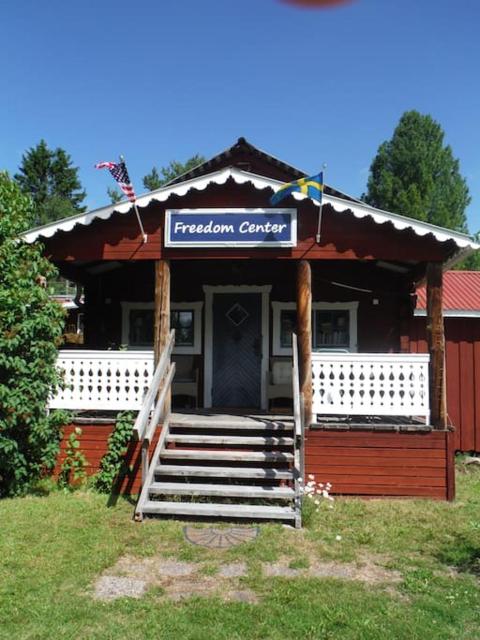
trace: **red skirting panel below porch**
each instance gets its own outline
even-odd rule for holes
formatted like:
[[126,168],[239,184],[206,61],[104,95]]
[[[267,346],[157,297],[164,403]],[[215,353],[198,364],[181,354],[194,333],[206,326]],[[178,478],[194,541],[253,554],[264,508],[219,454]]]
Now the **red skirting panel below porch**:
[[[78,437],[80,442],[80,451],[84,453],[88,463],[86,469],[87,475],[91,476],[99,471],[101,459],[107,451],[108,445],[108,439],[115,425],[111,424],[78,424],[65,426],[60,446],[60,451],[54,471],[54,477],[58,476],[62,463],[65,458],[65,453],[68,443],[68,438],[76,427],[81,428],[82,434]],[[139,442],[132,441],[129,446],[125,458],[130,470],[129,474],[120,479],[114,493],[129,494],[139,494],[141,487],[141,446]],[[162,429],[158,429],[150,448],[150,456],[152,456]]]
[[369,430],[361,431],[333,431],[311,430],[307,434],[305,454],[305,473],[314,475],[317,482],[332,483],[332,493],[359,496],[421,497],[452,500],[454,496],[454,466],[453,433],[441,431],[406,433],[388,433]]

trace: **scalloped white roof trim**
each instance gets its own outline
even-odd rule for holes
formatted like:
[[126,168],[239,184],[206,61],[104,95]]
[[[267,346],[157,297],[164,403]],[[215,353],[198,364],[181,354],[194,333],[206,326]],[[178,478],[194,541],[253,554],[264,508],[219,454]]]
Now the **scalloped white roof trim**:
[[[419,236],[431,234],[440,242],[453,241],[461,249],[470,249],[475,250],[480,248],[469,236],[397,214],[380,210],[363,203],[350,201],[324,193],[323,202],[331,205],[337,213],[350,212],[357,218],[371,217],[376,224],[391,223],[398,230],[410,229]],[[165,202],[171,195],[184,196],[192,189],[197,190],[204,190],[211,184],[221,185],[231,178],[238,184],[250,182],[258,190],[269,188],[276,191],[282,186],[283,182],[241,170],[234,167],[228,167],[215,172],[156,190],[139,197],[136,202],[139,208],[146,208],[152,201]],[[23,235],[23,239],[30,244],[41,237],[49,238],[61,231],[66,232],[71,231],[77,224],[86,226],[98,219],[107,221],[114,213],[127,214],[134,208],[130,202],[121,203],[83,213],[30,230]],[[302,200],[309,197],[301,193],[295,191],[292,196],[297,200]]]

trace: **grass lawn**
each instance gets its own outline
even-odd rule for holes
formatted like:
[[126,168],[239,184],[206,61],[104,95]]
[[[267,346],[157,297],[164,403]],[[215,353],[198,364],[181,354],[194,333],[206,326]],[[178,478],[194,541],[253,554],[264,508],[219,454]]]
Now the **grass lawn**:
[[[476,639],[480,639],[480,469],[458,470],[457,502],[451,504],[422,500],[336,500],[333,509],[323,508],[300,533],[277,525],[261,525],[258,539],[227,550],[213,551],[184,542],[181,522],[152,520],[140,525],[131,522],[132,506],[125,499],[108,509],[104,497],[85,491],[68,494],[55,491],[46,496],[1,501],[0,506],[0,639],[140,639],[179,638],[185,640],[325,638],[352,639]],[[213,580],[219,564],[245,561],[249,574],[237,580],[240,587],[256,592],[258,604],[226,601],[221,597],[193,597],[179,602],[170,600],[161,587],[151,588],[141,599],[123,598],[107,602],[93,599],[93,585],[98,576],[125,555],[143,558],[155,556],[200,563],[205,580]],[[263,563],[280,562],[306,570],[313,562],[361,563],[372,558],[377,565],[401,574],[396,584],[368,583],[348,579],[299,577],[266,577],[262,569]]]

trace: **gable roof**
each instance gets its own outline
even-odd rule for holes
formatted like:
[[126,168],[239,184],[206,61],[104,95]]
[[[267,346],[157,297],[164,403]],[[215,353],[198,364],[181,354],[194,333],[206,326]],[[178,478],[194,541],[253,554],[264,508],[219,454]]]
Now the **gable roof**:
[[[378,224],[390,223],[398,230],[410,230],[419,236],[431,235],[439,242],[453,241],[457,249],[454,255],[455,262],[480,247],[469,236],[393,213],[380,210],[359,201],[347,200],[325,192],[322,203],[331,205],[334,210],[339,213],[349,212],[359,219],[368,217]],[[165,202],[171,195],[184,196],[191,190],[205,190],[210,184],[223,185],[230,179],[237,184],[251,183],[256,190],[271,189],[274,193],[283,185],[283,181],[255,174],[233,167],[226,167],[215,172],[168,185],[139,197],[136,202],[139,208],[146,208],[152,201]],[[39,238],[49,238],[61,231],[69,232],[77,225],[88,225],[97,220],[108,220],[114,213],[127,214],[133,209],[132,203],[126,201],[50,223],[29,231],[22,236],[25,241],[33,242]],[[295,192],[290,195],[297,200],[312,199],[299,192]]]
[[[164,186],[168,186],[217,171],[228,166],[238,168],[244,171],[287,182],[308,176],[306,172],[290,165],[253,145],[241,136],[232,146],[170,181]],[[324,192],[350,201],[360,202],[360,200],[344,193],[328,185],[324,185]],[[259,170],[259,160],[262,164],[262,171]]]
[[[443,308],[444,316],[461,317],[480,317],[480,271],[448,271],[444,273],[443,284]],[[415,315],[422,316],[426,315],[426,286],[423,285],[417,289],[417,307],[415,311]]]

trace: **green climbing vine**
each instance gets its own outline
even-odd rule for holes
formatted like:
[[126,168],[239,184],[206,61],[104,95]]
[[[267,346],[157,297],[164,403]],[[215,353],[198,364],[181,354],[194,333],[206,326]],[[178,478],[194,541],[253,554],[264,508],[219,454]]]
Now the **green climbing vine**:
[[95,489],[101,493],[110,493],[118,476],[129,472],[128,466],[125,460],[125,457],[132,435],[134,419],[132,412],[122,412],[117,415],[115,427],[108,441],[108,448],[100,463],[100,469],[93,482]]
[[58,481],[59,486],[64,488],[71,487],[77,487],[85,483],[87,475],[86,469],[88,462],[85,455],[80,449],[80,441],[79,439],[82,434],[82,429],[76,426],[68,438],[65,453],[65,457],[62,463]]

